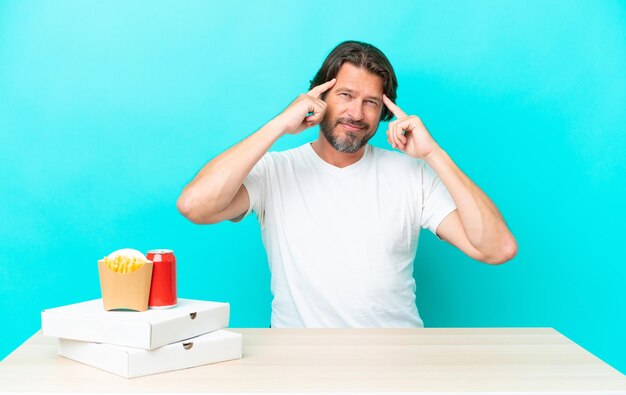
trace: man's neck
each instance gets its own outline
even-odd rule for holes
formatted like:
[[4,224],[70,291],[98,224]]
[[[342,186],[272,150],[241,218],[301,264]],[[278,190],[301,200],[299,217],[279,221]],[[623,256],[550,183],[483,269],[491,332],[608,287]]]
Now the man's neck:
[[327,140],[320,132],[320,134],[317,140],[311,143],[313,149],[322,160],[338,168],[343,168],[351,165],[359,161],[363,157],[367,144],[354,153],[348,153],[337,151]]

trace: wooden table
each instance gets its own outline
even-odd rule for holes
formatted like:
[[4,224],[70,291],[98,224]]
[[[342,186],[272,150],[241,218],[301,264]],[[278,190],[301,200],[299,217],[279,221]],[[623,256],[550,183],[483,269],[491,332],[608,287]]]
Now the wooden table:
[[488,393],[543,394],[551,393],[626,394],[626,377],[552,328],[514,328],[442,329],[429,328],[425,329],[230,329],[244,335],[244,359],[133,379],[125,379],[56,355],[56,340],[37,333],[0,363],[0,392],[63,393],[134,393],[139,392],[162,393],[180,392],[187,393],[301,392],[382,392],[472,394]]

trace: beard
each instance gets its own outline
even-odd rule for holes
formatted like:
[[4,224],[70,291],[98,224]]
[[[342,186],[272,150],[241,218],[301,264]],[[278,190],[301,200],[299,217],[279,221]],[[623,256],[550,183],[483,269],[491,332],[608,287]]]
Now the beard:
[[[367,131],[370,130],[370,125],[362,121],[355,121],[350,118],[339,118],[332,120],[326,115],[320,123],[320,129],[327,140],[338,152],[352,153],[356,152],[360,149],[373,137],[375,130],[368,134]],[[354,132],[350,131],[345,131],[345,136],[341,136],[333,133],[334,129],[341,124],[345,124],[361,128],[362,129]]]

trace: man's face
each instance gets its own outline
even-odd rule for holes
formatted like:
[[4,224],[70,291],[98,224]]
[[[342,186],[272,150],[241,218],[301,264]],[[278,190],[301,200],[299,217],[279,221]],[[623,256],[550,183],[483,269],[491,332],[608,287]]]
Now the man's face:
[[364,146],[375,133],[378,127],[383,104],[382,100],[383,92],[383,79],[379,76],[349,63],[343,63],[336,77],[337,81],[333,88],[326,93],[327,110],[319,128],[327,140],[335,149],[341,152],[352,153],[356,152]]

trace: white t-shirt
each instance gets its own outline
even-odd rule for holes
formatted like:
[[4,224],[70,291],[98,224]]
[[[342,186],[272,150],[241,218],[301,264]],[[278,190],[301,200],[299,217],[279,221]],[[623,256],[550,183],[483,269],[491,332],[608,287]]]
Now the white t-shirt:
[[319,157],[308,142],[300,147],[280,152],[268,152],[257,163],[243,183],[250,197],[250,207],[246,215],[254,210],[260,224],[271,273],[272,308],[271,327],[424,327],[415,304],[415,281],[413,277],[413,265],[421,227],[435,233],[439,223],[457,207],[442,182],[425,162],[400,153],[367,145],[363,156],[358,162],[343,168],[334,167]]

